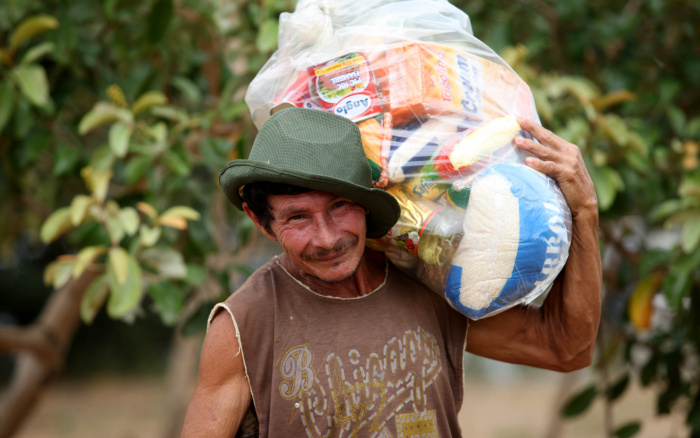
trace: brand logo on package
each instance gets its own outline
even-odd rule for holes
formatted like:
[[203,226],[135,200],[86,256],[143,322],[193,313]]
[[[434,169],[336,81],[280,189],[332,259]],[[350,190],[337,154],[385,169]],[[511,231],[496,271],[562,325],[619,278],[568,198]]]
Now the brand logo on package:
[[334,107],[333,112],[344,117],[352,119],[359,117],[372,108],[372,96],[368,93],[357,93],[344,98]]
[[377,103],[377,93],[374,83],[372,68],[362,53],[351,53],[310,68],[308,73],[313,80],[312,91],[322,108],[357,122],[359,117],[366,118],[381,112],[381,108]]

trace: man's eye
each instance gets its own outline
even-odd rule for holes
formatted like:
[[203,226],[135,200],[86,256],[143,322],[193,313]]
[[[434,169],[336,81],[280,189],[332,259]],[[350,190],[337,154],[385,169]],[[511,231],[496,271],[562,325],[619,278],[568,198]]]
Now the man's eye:
[[348,202],[346,201],[336,201],[338,202],[334,203],[334,208],[339,208],[344,206],[348,204]]

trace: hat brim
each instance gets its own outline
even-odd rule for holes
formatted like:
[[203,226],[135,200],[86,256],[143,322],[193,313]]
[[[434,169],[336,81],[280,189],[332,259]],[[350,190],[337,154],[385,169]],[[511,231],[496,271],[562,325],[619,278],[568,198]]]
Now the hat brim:
[[332,193],[350,200],[366,208],[369,212],[367,218],[367,238],[379,238],[386,234],[397,221],[400,214],[400,206],[394,197],[383,189],[369,188],[346,181],[324,176],[295,171],[255,161],[241,159],[232,161],[220,172],[219,181],[224,194],[233,205],[242,210],[243,201],[238,192],[244,185],[255,182],[265,182],[284,183],[319,191]]

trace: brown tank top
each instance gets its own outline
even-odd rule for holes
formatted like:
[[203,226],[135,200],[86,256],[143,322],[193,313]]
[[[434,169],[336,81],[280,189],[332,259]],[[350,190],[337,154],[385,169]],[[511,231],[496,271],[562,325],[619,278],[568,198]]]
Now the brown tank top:
[[442,299],[389,264],[385,281],[370,294],[354,299],[340,299],[317,294],[294,278],[274,259],[254,273],[239,290],[213,310],[210,319],[223,307],[234,319],[259,424],[260,437],[453,437],[461,435],[457,416],[462,403],[462,378],[467,326],[467,319],[455,311]]

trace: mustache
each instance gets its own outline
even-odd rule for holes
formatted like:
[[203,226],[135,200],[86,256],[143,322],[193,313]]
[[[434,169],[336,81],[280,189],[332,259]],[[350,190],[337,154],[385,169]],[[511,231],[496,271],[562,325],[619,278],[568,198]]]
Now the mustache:
[[359,240],[357,237],[352,237],[336,243],[333,248],[327,249],[322,248],[315,251],[309,254],[303,254],[302,257],[303,260],[308,261],[315,259],[321,258],[325,258],[336,255],[342,252],[348,248],[355,246]]

